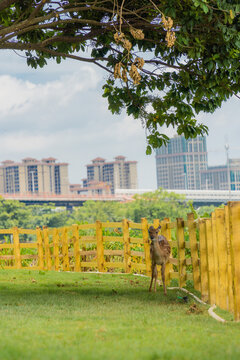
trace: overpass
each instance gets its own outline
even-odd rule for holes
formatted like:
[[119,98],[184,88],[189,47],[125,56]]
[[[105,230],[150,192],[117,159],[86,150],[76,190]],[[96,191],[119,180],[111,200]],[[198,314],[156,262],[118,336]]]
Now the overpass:
[[[138,194],[142,194],[148,192],[153,192],[156,190],[150,189],[117,189],[114,195],[84,195],[68,194],[64,195],[42,194],[0,194],[1,198],[12,200],[17,200],[31,206],[35,204],[42,205],[51,203],[59,207],[63,206],[71,210],[73,207],[82,206],[84,202],[89,200],[96,201],[111,201],[124,202],[132,200],[133,195]],[[218,206],[224,203],[225,204],[229,201],[240,201],[240,191],[215,190],[181,190],[177,189],[171,190],[168,189],[163,191],[174,192],[174,193],[185,196],[187,200],[193,201],[194,206],[214,205]]]
[[[224,190],[199,190],[167,189],[162,190],[169,192],[173,192],[180,195],[183,195],[187,198],[185,199],[193,201],[194,206],[214,205],[218,206],[222,204],[225,204],[229,201],[240,201],[240,191],[236,190],[232,191]],[[116,189],[116,195],[122,195],[124,194],[128,196],[132,196],[135,194],[144,194],[142,193],[156,191],[152,189],[146,190],[148,189]]]
[[84,195],[68,194],[64,195],[48,194],[31,194],[33,193],[25,194],[18,194],[0,194],[0,197],[7,200],[16,200],[24,203],[27,205],[34,205],[53,204],[60,207],[65,207],[70,210],[74,207],[82,206],[84,202],[89,200],[96,201],[110,201],[125,202],[131,200],[132,196],[122,194],[120,195],[96,195],[92,196]]

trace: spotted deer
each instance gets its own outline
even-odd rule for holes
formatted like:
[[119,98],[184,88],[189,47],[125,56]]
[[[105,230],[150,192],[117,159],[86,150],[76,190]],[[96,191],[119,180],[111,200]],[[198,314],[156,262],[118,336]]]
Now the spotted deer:
[[148,231],[149,231],[149,235],[151,240],[150,249],[150,255],[152,263],[152,268],[151,281],[149,289],[150,293],[152,289],[153,280],[153,278],[155,282],[154,285],[154,290],[156,293],[156,286],[157,276],[158,274],[157,265],[161,265],[161,271],[164,293],[165,296],[167,294],[165,282],[165,267],[167,262],[168,262],[171,250],[170,244],[169,243],[165,237],[166,236],[160,235],[158,234],[161,227],[160,225],[156,230],[153,226],[151,226]]

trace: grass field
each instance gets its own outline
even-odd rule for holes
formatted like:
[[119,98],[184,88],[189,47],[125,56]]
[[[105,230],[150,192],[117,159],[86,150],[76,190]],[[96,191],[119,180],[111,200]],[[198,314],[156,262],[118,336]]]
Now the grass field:
[[208,316],[207,307],[197,305],[196,311],[192,312],[193,299],[188,303],[183,303],[179,296],[183,295],[177,290],[168,291],[168,295],[164,297],[162,289],[155,293],[148,293],[149,279],[130,275],[65,273],[19,270],[0,270],[0,360],[29,359],[33,360],[44,359],[65,359],[105,359],[144,359],[155,360],[159,359],[174,360],[204,359],[208,360],[215,359],[219,360],[223,359],[240,360],[240,323],[229,322],[225,324],[219,323]]

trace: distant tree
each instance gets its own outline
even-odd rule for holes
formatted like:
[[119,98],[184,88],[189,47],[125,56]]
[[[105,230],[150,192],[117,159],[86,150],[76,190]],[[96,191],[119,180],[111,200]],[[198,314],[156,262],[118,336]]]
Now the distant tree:
[[16,226],[19,227],[28,227],[29,224],[31,220],[31,209],[24,204],[14,200],[5,200],[1,198],[0,201],[0,228],[3,229],[8,229]]
[[126,211],[125,208],[125,204],[117,202],[112,202],[106,201],[108,202],[92,201],[86,201],[82,207],[76,208],[72,215],[75,222],[80,223],[85,223],[83,222],[92,223],[97,220],[104,221],[121,221],[125,216]]
[[159,188],[156,192],[149,192],[142,195],[135,195],[135,201],[126,204],[126,216],[130,219],[136,222],[140,222],[142,217],[147,218],[150,222],[156,219],[163,219],[168,216],[171,220],[175,220],[177,217],[186,218],[188,212],[192,212],[190,206],[183,195],[176,194],[173,192],[170,193]]
[[43,227],[41,226],[56,227],[62,227],[73,223],[73,220],[71,218],[71,214],[64,208],[56,208],[54,204],[43,205],[37,205],[29,206],[32,215],[30,220],[29,225],[32,229],[38,226]]
[[169,139],[160,131],[163,125],[176,127],[178,134],[184,134],[186,138],[207,134],[207,127],[197,122],[196,115],[200,112],[212,113],[225,101],[233,95],[237,96],[240,89],[240,1],[219,0],[51,0],[1,0],[0,5],[0,49],[7,49],[24,52],[28,64],[35,68],[44,66],[49,58],[55,58],[58,64],[62,59],[69,58],[97,65],[110,74],[104,86],[104,96],[108,99],[110,111],[117,113],[126,108],[128,114],[141,119],[143,125],[146,129],[148,142],[147,153],[151,153],[152,149],[160,146]]
[[[217,207],[213,205],[208,205],[210,206],[202,206],[198,208],[195,210],[195,214],[196,218],[205,218],[210,217],[212,212],[214,212]],[[222,207],[221,205],[220,207]]]

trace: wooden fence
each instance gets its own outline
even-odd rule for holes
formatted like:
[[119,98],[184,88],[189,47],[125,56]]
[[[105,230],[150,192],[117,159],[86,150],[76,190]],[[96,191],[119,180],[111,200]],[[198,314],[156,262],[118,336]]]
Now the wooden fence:
[[172,279],[177,279],[180,287],[184,287],[187,280],[192,280],[196,290],[200,291],[204,300],[234,313],[235,320],[240,320],[240,203],[230,202],[227,206],[212,213],[211,218],[195,220],[193,214],[188,214],[187,222],[180,218],[173,222],[166,218],[161,221],[157,219],[149,225],[146,219],[142,219],[141,223],[135,223],[125,219],[121,222],[102,222],[98,221],[94,224],[85,224],[53,229],[45,227],[33,230],[16,228],[10,229],[0,229],[0,268],[10,269],[26,269],[74,271],[115,271],[129,273],[133,272],[151,275],[150,247],[148,229],[150,225],[157,227],[160,223],[162,234],[169,240],[172,250],[170,261],[166,268],[166,281],[168,285]]

